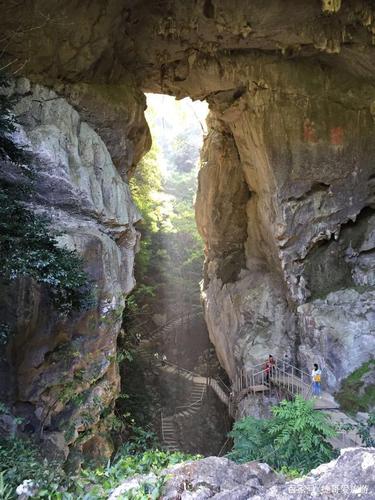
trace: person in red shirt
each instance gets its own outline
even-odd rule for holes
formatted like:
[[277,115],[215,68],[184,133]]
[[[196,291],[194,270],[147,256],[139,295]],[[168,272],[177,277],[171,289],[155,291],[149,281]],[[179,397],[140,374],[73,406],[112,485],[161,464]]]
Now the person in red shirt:
[[270,374],[275,366],[275,361],[272,355],[270,354],[266,362],[264,367],[264,371],[266,376],[266,381],[269,385],[270,378]]

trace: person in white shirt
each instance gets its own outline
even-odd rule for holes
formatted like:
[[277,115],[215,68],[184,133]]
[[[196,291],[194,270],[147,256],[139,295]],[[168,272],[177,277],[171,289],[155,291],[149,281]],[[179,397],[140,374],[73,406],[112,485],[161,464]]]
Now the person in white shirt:
[[312,380],[312,387],[313,395],[317,397],[321,397],[321,371],[319,368],[318,364],[315,363],[311,374]]

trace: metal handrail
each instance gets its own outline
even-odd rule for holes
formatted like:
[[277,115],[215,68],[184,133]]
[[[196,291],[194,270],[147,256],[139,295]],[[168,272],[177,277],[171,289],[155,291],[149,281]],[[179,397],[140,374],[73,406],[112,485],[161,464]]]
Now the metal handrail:
[[[268,371],[265,363],[260,363],[254,366],[250,370],[242,369],[234,380],[232,394],[243,394],[243,391],[250,392],[252,388],[254,393],[256,392],[255,387],[258,385],[267,385],[270,380],[277,384],[281,384],[292,395],[300,394],[307,399],[311,393],[311,388],[310,375],[306,372],[296,367],[287,361],[274,357],[275,363]],[[261,365],[263,370],[256,371]]]
[[217,376],[217,379],[216,377],[214,378],[210,377],[210,378],[215,380],[221,383],[225,388],[228,392],[229,393],[230,393],[230,389],[227,385],[222,379],[220,376]]
[[197,406],[199,407],[201,404],[203,400],[203,398],[201,398],[193,403],[183,406],[178,406],[174,409],[176,410],[175,412],[171,417],[175,418],[184,411],[189,410],[187,409],[193,408]]
[[230,393],[223,389],[220,385],[216,379],[210,378],[209,381],[209,385],[215,393],[217,396],[224,404],[229,405],[230,399]]
[[184,368],[183,368],[176,364],[166,360],[159,360],[160,362],[171,366],[175,368],[176,368],[177,371],[182,371],[187,373],[193,376],[193,377],[208,378],[204,376],[190,371]]
[[[206,390],[206,386],[204,386],[201,393],[200,398],[196,401],[188,405],[178,406],[174,409],[177,410],[183,410],[183,411],[194,406],[202,403]],[[176,412],[175,410],[175,413],[171,416],[176,417],[178,413],[182,413],[180,412]]]
[[[143,340],[152,340],[157,333],[166,328],[171,326],[175,323],[187,317],[194,317],[202,314],[203,316],[203,312],[201,308],[197,306],[196,308],[193,308],[191,312],[185,313],[180,314],[174,317],[169,320],[164,324],[157,327],[149,333],[149,334],[146,338],[140,339]],[[135,328],[139,328],[139,325],[135,325]]]
[[[276,367],[275,369],[275,373],[270,372],[270,379],[274,379],[278,384],[278,382],[285,386],[286,384],[286,390],[292,394],[305,394],[310,390],[311,386],[310,384],[306,384],[302,379],[297,378],[299,384],[296,384],[296,380],[294,375],[283,371]],[[275,375],[276,372],[276,377]]]
[[297,371],[308,377],[310,377],[310,374],[299,368],[294,365],[293,365],[287,361],[286,361],[283,359],[277,358],[279,357],[274,357],[275,360],[279,362],[283,365],[285,366],[286,365],[291,368],[292,368]]
[[[282,364],[284,366],[288,366],[289,368],[293,368],[294,370],[299,372],[308,377],[310,377],[309,373],[308,373],[303,370],[302,370],[294,365],[283,359],[278,358],[277,356],[273,356],[273,358],[276,362],[275,365],[278,363]],[[254,369],[262,366],[263,367],[264,367],[267,361],[263,361],[265,362],[262,362],[252,366],[251,369],[254,370]]]
[[163,412],[161,409],[161,427],[162,437],[163,441],[165,441],[164,426],[164,421]]

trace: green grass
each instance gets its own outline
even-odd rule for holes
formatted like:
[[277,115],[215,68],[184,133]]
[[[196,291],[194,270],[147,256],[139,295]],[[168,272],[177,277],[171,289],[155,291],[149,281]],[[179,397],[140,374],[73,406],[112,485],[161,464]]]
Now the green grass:
[[364,383],[361,379],[365,374],[375,370],[375,360],[370,360],[362,365],[345,379],[342,383],[341,389],[337,392],[335,396],[341,407],[345,411],[351,414],[354,414],[358,412],[367,412],[371,410],[371,408],[375,406],[375,385],[373,384],[364,388]]

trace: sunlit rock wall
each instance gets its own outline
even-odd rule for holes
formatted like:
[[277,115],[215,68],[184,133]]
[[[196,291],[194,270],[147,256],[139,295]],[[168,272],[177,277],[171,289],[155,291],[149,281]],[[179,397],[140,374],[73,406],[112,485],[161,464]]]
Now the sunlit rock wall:
[[[136,243],[139,236],[133,224],[141,217],[132,201],[128,186],[115,167],[107,148],[100,136],[62,96],[40,85],[31,85],[27,79],[20,79],[13,85],[12,94],[16,98],[15,117],[20,126],[18,134],[34,153],[37,171],[33,209],[51,218],[52,229],[61,233],[60,242],[82,254],[93,288],[96,303],[87,311],[65,318],[56,313],[49,301],[46,290],[26,280],[9,289],[7,298],[3,293],[3,320],[9,323],[13,329],[9,355],[9,379],[7,399],[16,414],[25,418],[26,430],[40,434],[48,449],[66,457],[69,445],[75,445],[76,451],[82,450],[104,455],[111,451],[108,444],[109,427],[104,416],[109,416],[119,389],[119,378],[116,360],[116,342],[121,323],[125,297],[134,286],[133,268]],[[144,102],[134,90],[133,109],[128,112],[141,118],[135,124],[148,139],[148,130],[143,117]],[[110,102],[105,111],[110,112]],[[134,140],[133,149],[138,146]]]

